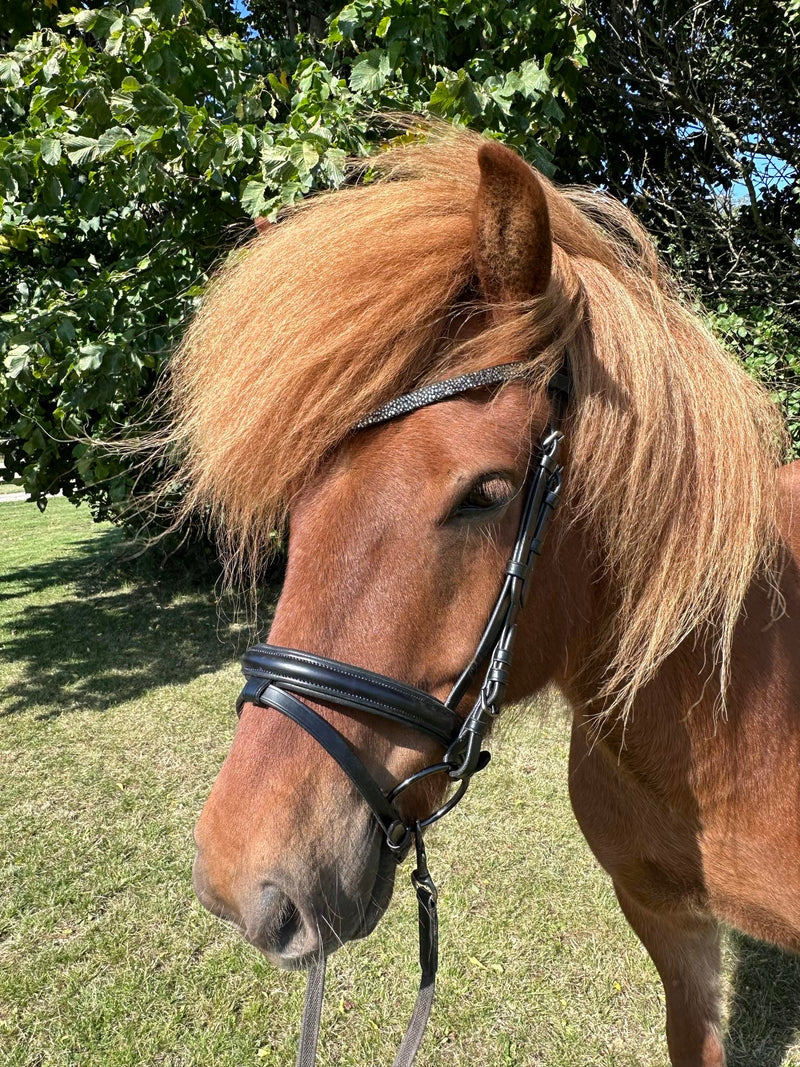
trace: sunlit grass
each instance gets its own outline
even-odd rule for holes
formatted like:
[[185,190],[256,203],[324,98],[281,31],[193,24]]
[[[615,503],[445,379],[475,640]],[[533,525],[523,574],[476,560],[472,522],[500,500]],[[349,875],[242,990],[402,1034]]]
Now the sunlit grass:
[[[179,570],[120,562],[120,535],[56,499],[43,515],[23,502],[0,505],[0,680],[2,684],[0,826],[0,1061],[19,1067],[200,1067],[283,1067],[294,1062],[304,978],[276,972],[228,928],[202,911],[191,891],[192,825],[231,740],[242,634],[222,621],[208,582]],[[495,743],[495,759],[461,806],[429,838],[429,859],[441,892],[442,964],[438,997],[420,1060],[422,1067],[546,1065],[550,1067],[666,1067],[662,991],[653,967],[618,911],[608,880],[595,864],[572,819],[566,792],[567,724],[561,713],[519,715]],[[404,872],[391,910],[372,937],[337,954],[331,964],[319,1062],[353,1067],[390,1062],[411,1008],[417,983],[415,904]],[[800,974],[795,962],[749,942],[744,947],[735,1064],[800,1065],[794,1038]]]

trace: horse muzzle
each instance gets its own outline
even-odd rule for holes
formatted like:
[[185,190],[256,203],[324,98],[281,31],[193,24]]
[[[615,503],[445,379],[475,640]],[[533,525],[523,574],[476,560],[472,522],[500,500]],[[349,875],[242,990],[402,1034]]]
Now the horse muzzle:
[[248,942],[261,951],[275,966],[290,970],[305,969],[322,956],[327,956],[347,942],[367,936],[375,927],[391,901],[397,864],[393,855],[368,823],[367,830],[371,839],[358,846],[359,872],[355,871],[356,863],[337,862],[334,857],[317,868],[309,864],[296,870],[290,875],[283,870],[271,870],[247,884],[244,880],[222,889],[215,884],[212,865],[208,863],[203,848],[198,848],[193,869],[193,883],[198,900],[211,914],[233,924]]

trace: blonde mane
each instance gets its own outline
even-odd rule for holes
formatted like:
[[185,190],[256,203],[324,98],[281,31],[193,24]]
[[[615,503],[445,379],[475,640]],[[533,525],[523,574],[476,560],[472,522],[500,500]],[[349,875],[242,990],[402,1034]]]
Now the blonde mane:
[[568,427],[570,515],[591,530],[616,594],[608,632],[597,637],[609,666],[602,693],[624,709],[665,658],[693,629],[711,628],[724,684],[732,633],[750,583],[773,566],[777,544],[775,475],[784,443],[781,419],[767,395],[720,346],[686,304],[659,263],[648,236],[623,206],[586,190],[559,190],[544,179],[555,246],[553,277],[544,298],[514,308],[467,345],[443,345],[450,317],[474,288],[471,245],[480,138],[464,132],[440,131],[426,143],[397,148],[372,161],[367,182],[312,198],[238,252],[217,276],[174,361],[171,374],[174,420],[168,447],[178,452],[187,493],[184,508],[210,513],[233,564],[258,565],[269,548],[271,533],[284,519],[293,496],[360,417],[390,398],[437,377],[513,359],[528,360],[536,388],[544,382],[567,350],[574,388]]

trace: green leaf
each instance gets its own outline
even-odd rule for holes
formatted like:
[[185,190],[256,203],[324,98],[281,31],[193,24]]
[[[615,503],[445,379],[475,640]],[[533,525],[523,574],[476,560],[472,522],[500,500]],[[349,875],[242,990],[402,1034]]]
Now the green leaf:
[[140,126],[137,131],[133,139],[134,146],[139,150],[161,140],[165,133],[164,127]]
[[112,126],[101,134],[98,140],[98,152],[101,157],[106,157],[112,154],[119,149],[134,148],[134,141],[129,130],[121,126]]
[[261,151],[261,157],[265,175],[271,179],[283,179],[293,172],[293,166],[289,159],[290,151],[286,146],[263,144]]
[[289,155],[290,160],[301,174],[309,172],[319,161],[320,155],[318,149],[308,140],[297,141],[291,148]]
[[106,352],[108,346],[101,344],[87,344],[82,346],[79,350],[80,355],[77,364],[78,369],[82,371],[93,370],[98,370],[102,365],[104,353]]
[[288,101],[291,97],[291,92],[288,86],[281,81],[274,73],[268,73],[268,81],[275,94],[283,101]]
[[354,92],[364,91],[373,92],[382,88],[385,84],[391,69],[388,53],[377,48],[363,54],[357,62],[352,67],[349,81],[350,87]]
[[100,9],[97,13],[91,28],[93,36],[99,39],[105,39],[117,21],[120,13],[112,7]]
[[21,72],[19,64],[9,55],[0,57],[0,83],[11,86],[18,86],[22,84]]
[[133,100],[138,120],[144,123],[154,125],[166,125],[175,119],[179,110],[177,101],[157,87],[155,84],[149,83],[133,94]]
[[229,150],[234,151],[241,151],[243,146],[244,132],[239,126],[235,128],[229,128],[224,131],[224,141]]
[[324,155],[322,163],[323,172],[332,186],[337,187],[342,183],[345,177],[346,169],[347,153],[341,149],[337,148],[329,148]]
[[10,347],[9,351],[4,361],[4,365],[6,369],[7,376],[13,380],[17,379],[22,372],[27,369],[30,363],[30,346],[26,345],[15,345]]
[[450,74],[442,81],[438,83],[431,96],[429,106],[435,113],[448,117],[458,117],[464,114],[474,117],[481,113],[482,107],[471,79],[463,69],[454,74]]
[[343,36],[347,38],[352,38],[359,23],[359,15],[357,10],[354,5],[346,5],[339,13],[334,21],[336,27]]
[[61,143],[57,138],[50,136],[46,136],[42,138],[40,151],[43,162],[51,166],[56,165],[60,160],[62,153],[62,148]]
[[182,0],[151,0],[151,6],[153,11],[157,16],[162,24],[167,23],[176,18],[180,15],[182,7]]
[[61,16],[58,21],[59,26],[75,25],[83,30],[88,30],[92,28],[99,14],[97,10],[89,8],[77,11]]
[[68,157],[72,163],[79,165],[96,159],[99,151],[98,141],[93,138],[68,134],[63,139],[64,146],[67,150]]
[[101,88],[97,86],[86,92],[82,99],[82,114],[94,120],[100,127],[111,121],[111,112],[106,92]]
[[240,201],[242,209],[252,218],[256,218],[265,213],[265,195],[267,191],[265,184],[262,180],[257,179],[248,181],[243,188],[241,195]]
[[58,336],[65,342],[70,343],[75,340],[76,334],[75,328],[71,319],[65,315],[61,315],[58,320],[58,324],[56,328]]
[[55,174],[51,174],[45,181],[42,186],[42,199],[46,206],[56,211],[61,205],[63,197],[63,188],[58,178]]
[[550,90],[551,79],[547,72],[540,67],[533,59],[522,64],[519,69],[520,89],[529,98],[542,95]]
[[544,102],[541,109],[543,114],[555,125],[560,124],[564,119],[564,112],[554,96],[549,96]]

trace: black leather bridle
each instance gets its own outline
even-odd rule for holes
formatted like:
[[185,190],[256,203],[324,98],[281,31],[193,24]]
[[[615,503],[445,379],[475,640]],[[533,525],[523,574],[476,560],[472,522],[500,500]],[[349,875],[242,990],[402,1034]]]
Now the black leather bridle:
[[[524,602],[526,588],[560,494],[562,475],[559,459],[562,437],[560,426],[569,393],[569,376],[562,370],[550,380],[551,414],[549,427],[536,449],[527,475],[524,501],[515,547],[505,569],[503,584],[475,653],[444,701],[401,681],[307,652],[263,644],[249,648],[242,663],[246,682],[237,702],[238,714],[247,703],[277,710],[303,728],[334,758],[370,807],[389,848],[399,863],[415,845],[417,865],[411,877],[418,899],[421,982],[414,1011],[392,1067],[410,1067],[422,1040],[433,1000],[438,959],[437,891],[429,873],[422,831],[441,818],[462,799],[474,774],[486,766],[491,755],[482,749],[482,740],[505,699],[513,651],[517,615]],[[300,697],[323,701],[344,708],[367,712],[429,734],[444,750],[443,760],[416,772],[385,794],[343,736]],[[353,430],[366,429],[478,388],[524,378],[525,364],[510,363],[438,382],[390,401],[357,423]],[[456,786],[451,796],[428,817],[409,824],[397,806],[398,798],[414,784],[436,773],[446,774]],[[298,1056],[298,1067],[314,1067],[324,989],[325,956],[310,968]],[[483,667],[485,671],[477,698],[464,719],[456,711]]]

